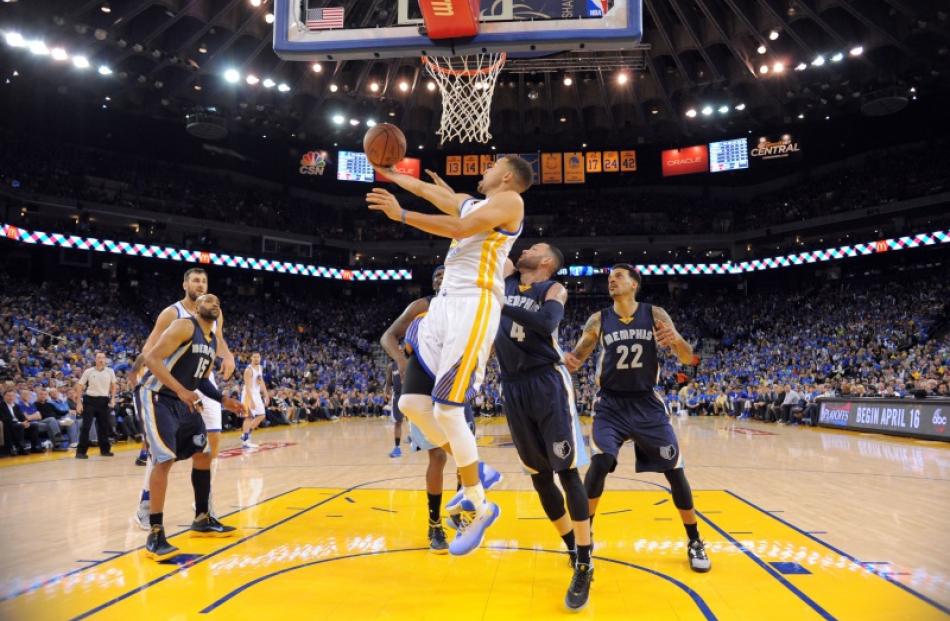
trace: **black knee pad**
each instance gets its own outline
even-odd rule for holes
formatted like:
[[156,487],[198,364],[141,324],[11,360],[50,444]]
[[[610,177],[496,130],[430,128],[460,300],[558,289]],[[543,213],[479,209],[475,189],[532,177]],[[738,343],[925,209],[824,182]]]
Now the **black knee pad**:
[[594,455],[591,459],[591,464],[586,474],[585,483],[586,492],[589,499],[593,499],[598,498],[602,495],[607,475],[616,468],[616,458],[609,454],[602,453]]
[[684,468],[676,468],[663,473],[669,483],[675,506],[681,510],[689,510],[694,508],[690,485],[685,477]]
[[552,521],[557,521],[566,513],[564,505],[564,499],[560,491],[554,483],[552,472],[542,472],[531,475],[532,483],[540,498],[543,509],[548,518]]
[[589,511],[588,498],[584,485],[576,468],[559,471],[557,473],[566,497],[568,510],[572,520],[576,522],[589,519]]

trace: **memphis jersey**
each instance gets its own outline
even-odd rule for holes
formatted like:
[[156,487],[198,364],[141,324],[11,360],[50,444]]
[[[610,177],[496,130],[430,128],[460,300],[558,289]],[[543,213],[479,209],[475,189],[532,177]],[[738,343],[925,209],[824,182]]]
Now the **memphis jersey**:
[[[206,339],[197,319],[190,317],[194,330],[192,337],[180,344],[174,353],[163,361],[164,366],[168,369],[174,378],[187,390],[193,391],[197,389],[200,380],[206,376],[215,359],[217,343],[215,335],[212,331],[210,338]],[[142,380],[142,385],[149,390],[170,396],[176,397],[175,392],[162,384],[150,371]]]
[[610,393],[633,393],[653,391],[659,379],[659,369],[657,351],[653,332],[654,324],[651,304],[639,303],[632,318],[621,318],[612,307],[601,310],[600,346],[601,350],[597,363],[597,384],[601,390]]
[[402,393],[402,382],[399,369],[395,362],[390,363],[392,378],[392,393],[394,402],[397,402]]
[[[187,318],[194,317],[194,315],[186,309],[180,301],[177,301],[174,305],[179,318]],[[218,323],[215,319],[212,325],[212,332],[217,335],[218,329]],[[213,371],[208,376],[209,381],[216,387],[216,384]]]
[[[516,231],[511,232],[496,228],[491,231],[477,233],[460,240],[453,240],[445,260],[445,271],[440,293],[446,295],[477,295],[486,290],[491,291],[497,300],[501,300],[504,292],[503,278],[505,261],[513,245],[523,229],[523,222]],[[465,217],[481,208],[487,203],[488,199],[478,200],[469,198],[463,202],[460,209],[460,217]]]
[[[502,313],[499,330],[495,340],[495,350],[503,379],[511,379],[525,374],[542,367],[548,367],[561,361],[562,353],[557,343],[557,330],[546,336],[541,335],[532,330],[527,330],[509,317]],[[550,288],[557,282],[549,280],[525,286],[521,286],[519,274],[515,274],[505,279],[505,305],[518,307],[533,312],[538,312],[545,302],[545,298]]]

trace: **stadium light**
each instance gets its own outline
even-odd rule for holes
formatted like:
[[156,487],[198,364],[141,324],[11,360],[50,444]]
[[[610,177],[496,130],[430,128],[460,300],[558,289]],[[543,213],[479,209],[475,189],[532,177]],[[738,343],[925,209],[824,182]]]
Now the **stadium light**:
[[767,74],[769,71],[769,66],[764,64],[760,66],[759,70],[760,74]]
[[360,123],[359,119],[353,118],[349,120],[349,124],[354,127],[359,125]]
[[68,53],[62,48],[57,47],[51,49],[50,53],[53,60],[58,61],[66,61],[69,57]]
[[825,59],[822,55],[818,55],[811,62],[812,66],[821,66],[825,64]]
[[785,69],[784,63],[780,62],[777,62],[773,64],[772,71],[775,73],[783,73]]
[[257,85],[260,81],[258,77],[252,74],[249,74],[246,78],[246,82],[247,84],[252,86]]
[[804,62],[800,62],[795,68],[796,71],[803,71],[808,68],[807,67],[808,65]]
[[113,72],[111,68],[105,65],[100,65],[98,68],[98,73],[103,76],[108,76],[113,74]]
[[330,91],[335,93],[336,92],[338,91],[338,86],[335,84],[330,84],[329,89]]
[[312,66],[312,71],[316,73],[321,73],[322,71],[322,64],[320,63],[313,63]]
[[19,32],[7,32],[4,36],[6,44],[12,47],[23,47],[27,43]]
[[713,112],[712,106],[708,106],[708,105],[703,107],[701,111],[704,116],[710,116]]
[[282,83],[277,86],[279,92],[285,93],[290,91],[291,90],[290,86],[285,83]]
[[332,119],[333,123],[337,125],[341,125],[344,123],[345,119],[343,115],[337,114],[332,117]]
[[365,124],[369,127],[374,127],[378,124],[377,123],[376,121],[372,119],[368,119]]
[[723,105],[718,108],[718,112],[721,114],[725,114],[729,112],[729,107],[725,105]]
[[768,38],[772,41],[774,41],[778,39],[780,35],[778,31],[774,29],[769,32]]
[[436,90],[436,86],[435,82],[431,81],[428,81],[426,85],[427,90],[431,91],[435,91]]
[[831,57],[831,61],[836,63],[841,61],[844,57],[843,53],[839,52],[837,52]]
[[227,69],[224,73],[224,77],[226,81],[233,84],[238,82],[240,79],[240,73],[236,69],[230,68],[232,69]]
[[799,113],[797,117],[799,119],[804,119],[805,117],[804,113]]
[[276,84],[271,78],[267,78],[263,80],[262,85],[266,88],[268,89],[273,88]]
[[100,9],[102,13],[106,14],[110,14],[111,12],[111,8],[109,4],[105,3],[101,5]]
[[764,44],[760,44],[757,49],[758,54],[763,55],[766,53],[767,49],[765,45]]
[[273,24],[275,18],[273,13],[267,13],[264,18],[265,22],[268,24]]
[[260,7],[262,2],[262,0],[250,0],[250,5],[255,8]]
[[80,55],[81,56],[73,56],[72,60],[75,67],[82,70],[90,68],[90,64],[88,58]]
[[401,92],[407,92],[409,89],[409,84],[405,81],[401,81],[398,83],[398,87]]
[[623,72],[619,72],[617,76],[617,80],[618,84],[623,85],[627,83],[629,78],[628,77],[627,73]]
[[48,48],[42,40],[34,40],[29,43],[29,49],[32,54],[37,55],[47,55],[50,53]]
[[369,89],[373,92],[375,93],[379,91],[379,85],[378,83],[374,81],[369,84]]
[[691,108],[686,111],[686,116],[690,118],[695,118],[697,115],[697,111],[693,108]]
[[849,52],[849,53],[852,57],[856,57],[862,55],[864,50],[862,46],[854,46]]
[[735,106],[735,110],[738,111],[744,111],[746,108],[746,104],[742,103],[740,103]]
[[564,86],[570,86],[573,84],[573,80],[570,76],[566,76],[563,78],[563,82]]

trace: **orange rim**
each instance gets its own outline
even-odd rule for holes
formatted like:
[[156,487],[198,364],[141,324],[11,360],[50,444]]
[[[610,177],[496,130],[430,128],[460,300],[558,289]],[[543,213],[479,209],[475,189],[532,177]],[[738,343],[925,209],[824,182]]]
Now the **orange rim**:
[[431,69],[445,75],[449,75],[459,77],[469,77],[489,74],[504,64],[508,55],[503,51],[496,62],[485,68],[468,70],[458,70],[447,67],[443,67],[432,61],[428,56],[421,56],[421,61]]

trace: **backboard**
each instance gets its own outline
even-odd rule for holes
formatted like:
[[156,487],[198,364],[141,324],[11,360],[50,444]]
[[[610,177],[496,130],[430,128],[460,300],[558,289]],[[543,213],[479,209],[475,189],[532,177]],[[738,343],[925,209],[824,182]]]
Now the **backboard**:
[[[641,0],[481,0],[481,28],[479,34],[469,39],[433,40],[424,35],[422,15],[417,0],[275,0],[274,50],[281,58],[289,60],[333,60],[414,57],[434,55],[457,56],[484,52],[505,51],[512,57],[520,53],[534,55],[567,51],[632,50],[642,37]],[[449,4],[464,0],[444,0]]]

